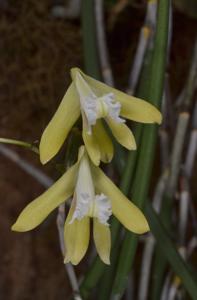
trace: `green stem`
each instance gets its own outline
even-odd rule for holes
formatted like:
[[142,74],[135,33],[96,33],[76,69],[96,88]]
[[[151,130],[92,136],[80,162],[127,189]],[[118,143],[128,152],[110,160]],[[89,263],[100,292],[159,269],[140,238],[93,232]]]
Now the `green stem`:
[[39,151],[37,147],[36,146],[26,142],[18,140],[13,139],[1,138],[0,139],[0,143],[10,144],[15,145],[26,148],[34,152],[34,153],[39,154]]
[[83,46],[84,52],[83,50],[84,57],[85,69],[88,75],[92,76],[93,78],[100,79],[101,77],[99,66],[98,51],[97,51],[96,30],[95,20],[94,5],[94,1],[90,0],[82,0],[82,5],[81,16],[82,26],[83,42]]
[[[160,107],[162,98],[166,60],[167,46],[168,34],[169,0],[159,0],[157,25],[154,48],[150,81],[149,96],[150,102],[152,102],[155,106]],[[142,143],[140,149],[139,158],[134,185],[133,195],[132,197],[137,206],[141,208],[144,206],[148,191],[150,179],[154,158],[154,152],[156,140],[157,130],[156,126],[150,125],[143,128]],[[132,263],[133,263],[137,247],[138,239],[136,235],[127,232],[125,238],[121,251],[113,287],[112,292],[112,299],[120,299],[124,291],[127,282],[128,274],[131,268]]]
[[112,251],[111,256],[110,266],[106,268],[104,273],[99,283],[99,287],[100,287],[99,291],[98,300],[108,300],[112,286],[113,282],[113,278],[116,268],[117,257],[118,257],[120,249],[120,239],[117,239]]

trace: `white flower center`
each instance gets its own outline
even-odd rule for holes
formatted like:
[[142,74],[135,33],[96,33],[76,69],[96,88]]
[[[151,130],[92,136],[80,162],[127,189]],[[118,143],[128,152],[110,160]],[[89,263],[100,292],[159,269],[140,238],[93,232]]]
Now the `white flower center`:
[[76,87],[79,94],[80,99],[81,109],[84,113],[87,120],[88,126],[88,132],[90,135],[92,131],[90,127],[96,124],[96,120],[100,118],[104,118],[108,116],[112,118],[115,122],[119,123],[123,123],[126,121],[122,118],[120,118],[121,104],[117,101],[115,101],[115,98],[113,93],[104,94],[103,96],[99,97],[97,97],[87,83],[83,78],[80,73],[77,73],[76,78]]
[[109,225],[108,222],[109,219],[112,214],[111,202],[110,201],[107,197],[107,196],[102,193],[103,194],[97,195],[96,194],[95,200],[94,213],[94,217],[97,217],[100,223],[104,224],[105,225]]
[[73,223],[75,219],[80,220],[86,216],[98,218],[99,222],[103,224],[108,226],[108,220],[112,213],[111,205],[110,201],[105,194],[95,195],[95,191],[88,159],[87,157],[83,157],[80,163],[78,177],[74,197],[74,201],[76,201],[75,205],[75,209],[70,223]]

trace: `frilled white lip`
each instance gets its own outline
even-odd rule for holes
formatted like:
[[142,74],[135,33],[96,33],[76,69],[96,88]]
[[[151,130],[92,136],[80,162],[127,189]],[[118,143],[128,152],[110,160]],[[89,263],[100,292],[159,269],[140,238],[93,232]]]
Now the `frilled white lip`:
[[108,197],[102,193],[100,194],[95,194],[95,190],[91,172],[88,159],[89,158],[83,157],[80,162],[78,176],[75,190],[73,199],[75,208],[71,221],[68,223],[72,224],[76,220],[82,220],[85,216],[97,218],[100,223],[109,226],[108,221],[112,213],[111,203]]
[[79,95],[81,108],[82,111],[85,115],[87,122],[87,130],[88,134],[92,134],[92,126],[96,124],[97,119],[110,117],[113,120],[117,123],[125,123],[124,119],[120,117],[121,105],[119,102],[115,100],[115,96],[112,92],[105,94],[101,97],[97,97],[88,84],[79,72],[77,72],[76,77],[76,88]]

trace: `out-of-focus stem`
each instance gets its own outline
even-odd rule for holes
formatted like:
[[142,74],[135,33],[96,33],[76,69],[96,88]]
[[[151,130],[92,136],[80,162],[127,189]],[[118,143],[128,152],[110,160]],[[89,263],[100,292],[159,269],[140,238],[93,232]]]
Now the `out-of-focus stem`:
[[171,167],[169,179],[168,183],[168,187],[167,194],[168,192],[168,197],[173,197],[175,191],[177,186],[177,182],[180,169],[182,154],[184,143],[185,138],[190,115],[186,112],[182,112],[179,116],[177,126],[175,137],[172,154],[171,161]]
[[197,104],[196,102],[194,109],[194,111],[192,119],[192,129],[190,135],[189,143],[187,152],[186,157],[186,159],[184,167],[184,172],[185,172],[187,177],[190,178],[192,174],[193,168],[197,150]]
[[18,165],[19,167],[34,178],[40,183],[47,188],[53,183],[53,180],[50,178],[37,168],[22,158],[14,151],[10,149],[6,146],[4,145],[0,145],[0,154],[7,158]]
[[139,78],[142,68],[146,51],[147,48],[149,43],[153,36],[155,29],[156,20],[157,4],[157,0],[155,1],[147,1],[147,9],[144,24],[140,31],[139,39],[135,55],[133,64],[130,72],[128,90],[127,88],[127,93],[131,95],[135,92],[137,84],[138,84]]
[[168,75],[166,75],[165,78],[165,86],[163,95],[162,108],[163,121],[162,123],[159,131],[160,143],[161,168],[162,172],[165,170],[169,163],[170,155],[170,143],[169,134],[168,129],[169,131],[169,125],[170,113],[172,109],[172,105],[170,92],[169,87],[169,82]]
[[95,11],[96,27],[98,46],[99,58],[101,67],[101,71],[104,82],[110,86],[114,86],[114,82],[111,67],[110,65],[108,52],[107,47],[105,31],[104,24],[105,24],[104,20],[103,1],[104,0],[95,0]]
[[82,3],[81,15],[82,23],[83,45],[84,53],[84,59],[85,69],[88,75],[89,75],[97,79],[100,79],[100,73],[98,53],[96,35],[96,26],[95,22],[94,5],[94,1],[92,0],[83,0]]
[[[155,239],[151,233],[149,233],[149,234],[145,241],[144,250],[143,252],[141,265],[140,280],[138,292],[138,299],[141,300],[146,300],[148,297],[148,290],[150,274],[152,260],[154,251],[155,243]],[[161,177],[156,187],[153,199],[153,206],[155,210],[155,211],[160,212],[161,202],[164,194],[169,173],[167,169]]]

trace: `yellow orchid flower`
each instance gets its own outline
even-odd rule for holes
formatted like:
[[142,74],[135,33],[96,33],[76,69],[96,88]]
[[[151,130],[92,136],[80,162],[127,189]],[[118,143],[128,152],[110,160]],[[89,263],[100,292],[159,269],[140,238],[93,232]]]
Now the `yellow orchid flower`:
[[57,181],[46,191],[27,206],[19,216],[16,222],[12,227],[12,230],[22,232],[30,230],[39,225],[54,209],[67,200],[73,195],[71,206],[65,224],[64,230],[65,246],[66,250],[65,263],[70,262],[75,265],[79,263],[85,254],[88,248],[90,231],[90,218],[93,218],[93,236],[97,251],[102,261],[108,265],[110,262],[110,258],[111,236],[108,222],[112,213],[128,230],[139,234],[147,232],[149,228],[147,221],[142,212],[131,202],[123,194],[103,172],[100,168],[94,165],[89,158],[84,146],[81,146],[79,150],[78,161]]
[[112,133],[119,143],[128,149],[136,149],[135,139],[132,133],[125,123],[125,118],[134,121],[144,123],[161,123],[161,113],[152,105],[145,101],[126,94],[94,79],[86,75],[79,68],[73,68],[71,71],[71,76],[73,80],[66,93],[55,114],[43,133],[40,143],[40,159],[43,164],[47,162],[56,155],[64,142],[70,130],[81,114],[83,123],[83,138],[86,148],[91,159],[95,165],[99,165],[100,161],[107,162],[111,161],[113,154],[113,145],[111,140],[106,132],[101,119],[103,118],[111,129]]

